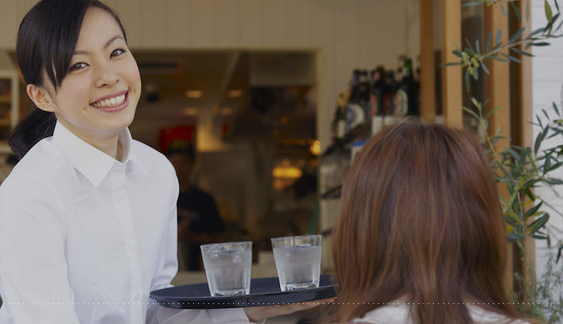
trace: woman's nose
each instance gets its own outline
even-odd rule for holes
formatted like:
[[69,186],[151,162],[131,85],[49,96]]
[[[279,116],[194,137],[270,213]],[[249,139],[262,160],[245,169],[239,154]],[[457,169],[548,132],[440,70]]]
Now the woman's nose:
[[112,64],[105,63],[107,64],[99,64],[98,67],[99,70],[96,82],[96,86],[99,87],[103,87],[112,86],[118,82],[119,82],[119,78],[118,74],[115,70],[111,65]]

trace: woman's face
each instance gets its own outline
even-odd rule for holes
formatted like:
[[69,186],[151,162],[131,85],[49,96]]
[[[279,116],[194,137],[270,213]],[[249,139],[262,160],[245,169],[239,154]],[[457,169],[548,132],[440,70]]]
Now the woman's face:
[[141,91],[141,84],[139,71],[136,62],[128,48],[121,30],[113,16],[101,9],[93,7],[89,9],[85,16],[74,53],[71,60],[68,73],[63,80],[59,88],[55,91],[52,85],[48,85],[46,90],[52,101],[52,108],[59,121],[72,132],[83,140],[99,148],[101,143],[116,140],[118,133],[132,122]]

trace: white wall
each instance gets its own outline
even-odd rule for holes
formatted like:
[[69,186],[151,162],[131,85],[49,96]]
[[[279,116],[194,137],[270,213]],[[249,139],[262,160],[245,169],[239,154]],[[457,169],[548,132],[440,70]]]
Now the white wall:
[[[329,145],[331,121],[338,93],[346,89],[353,68],[373,69],[378,63],[394,69],[398,64],[397,55],[406,54],[416,58],[419,52],[419,29],[418,0],[101,0],[117,11],[124,23],[132,49],[259,49],[316,49],[319,54],[319,81],[318,136],[324,149]],[[0,48],[14,50],[17,28],[22,17],[37,0],[0,0]]]
[[[541,113],[541,109],[546,109],[551,111],[552,101],[561,106],[563,78],[563,38],[550,40],[551,46],[545,47],[534,47],[531,52],[536,56],[532,59],[533,73],[533,102],[534,114]],[[558,186],[557,190],[560,194],[558,195],[552,190],[548,188],[540,188],[536,192],[543,196],[557,211],[563,212],[563,201],[561,193],[563,193],[563,186]],[[547,21],[545,17],[543,1],[532,1],[532,29],[534,30],[545,25]],[[536,244],[536,265],[538,273],[542,273],[545,269],[546,253],[546,242],[539,240]],[[555,211],[550,212],[551,218],[549,222],[558,229],[563,230],[563,217]],[[561,144],[561,137],[557,137],[557,141],[546,142],[547,145]],[[563,171],[553,175],[563,179]],[[563,235],[559,234],[558,238],[563,240]],[[537,133],[537,129],[534,129],[534,137]]]

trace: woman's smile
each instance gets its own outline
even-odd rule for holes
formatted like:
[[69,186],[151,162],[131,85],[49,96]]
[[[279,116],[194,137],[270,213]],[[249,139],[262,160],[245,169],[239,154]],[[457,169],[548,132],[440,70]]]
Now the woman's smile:
[[112,112],[121,110],[128,106],[128,92],[129,91],[125,90],[120,92],[108,95],[96,100],[89,105],[101,111],[108,112]]

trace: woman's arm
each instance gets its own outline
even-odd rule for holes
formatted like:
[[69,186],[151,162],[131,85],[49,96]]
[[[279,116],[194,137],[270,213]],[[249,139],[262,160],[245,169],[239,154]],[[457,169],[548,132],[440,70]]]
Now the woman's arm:
[[19,178],[4,185],[0,193],[0,287],[3,300],[15,323],[58,323],[79,323],[74,308],[73,293],[68,282],[67,263],[65,253],[65,241],[64,237],[65,223],[63,211],[53,191],[45,184],[40,181],[24,178]]

